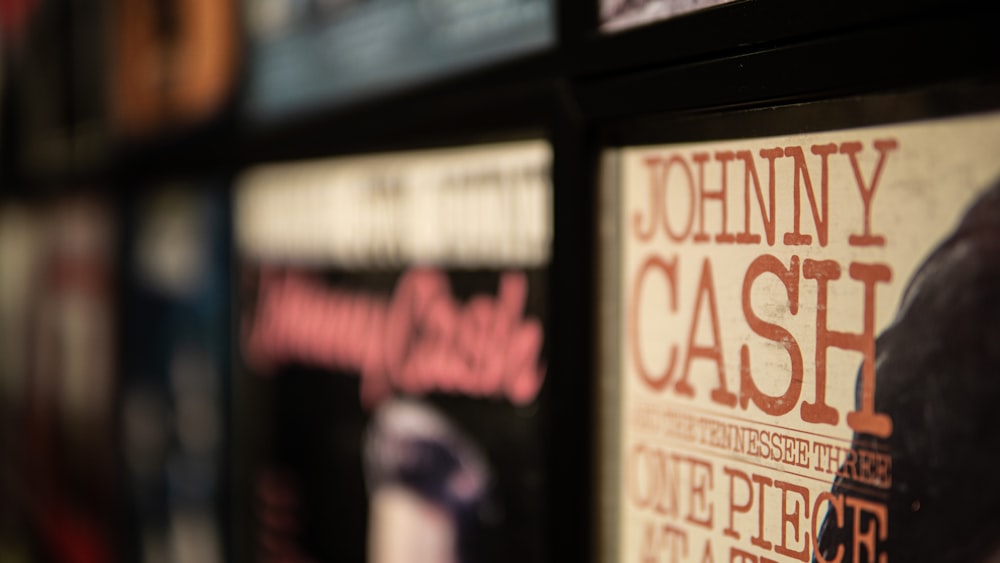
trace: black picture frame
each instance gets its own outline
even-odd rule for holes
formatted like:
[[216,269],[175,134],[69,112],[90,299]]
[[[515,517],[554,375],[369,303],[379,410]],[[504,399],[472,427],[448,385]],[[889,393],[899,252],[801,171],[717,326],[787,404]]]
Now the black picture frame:
[[623,462],[618,458],[622,420],[619,372],[619,317],[622,305],[618,300],[623,293],[618,262],[623,226],[619,224],[620,189],[616,156],[620,149],[643,146],[758,139],[768,137],[827,132],[992,114],[1000,111],[1000,79],[983,66],[983,75],[939,82],[933,81],[914,87],[899,87],[857,94],[814,98],[805,96],[768,104],[750,104],[746,107],[720,107],[696,111],[677,111],[646,115],[636,115],[604,120],[594,129],[595,150],[601,163],[593,177],[600,211],[594,229],[598,234],[596,288],[598,297],[592,310],[600,330],[595,365],[594,411],[596,462],[594,509],[597,523],[595,560],[613,562],[618,560],[618,493]]

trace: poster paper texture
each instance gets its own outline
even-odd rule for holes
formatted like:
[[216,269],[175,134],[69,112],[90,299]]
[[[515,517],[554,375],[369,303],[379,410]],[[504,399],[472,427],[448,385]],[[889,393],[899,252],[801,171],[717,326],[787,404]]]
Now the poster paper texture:
[[994,506],[1000,495],[994,476],[1000,443],[993,430],[999,389],[997,357],[1000,265],[1000,115],[987,115],[791,136],[622,149],[620,167],[620,272],[618,356],[621,392],[618,557],[621,562],[980,561],[997,552]]

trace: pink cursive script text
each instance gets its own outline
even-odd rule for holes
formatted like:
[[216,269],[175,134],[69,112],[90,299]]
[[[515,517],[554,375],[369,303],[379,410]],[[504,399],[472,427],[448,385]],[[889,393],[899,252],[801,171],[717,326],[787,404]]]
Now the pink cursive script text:
[[538,395],[545,376],[545,366],[539,364],[543,335],[539,320],[522,316],[528,290],[525,274],[513,271],[501,275],[498,296],[475,295],[464,305],[454,300],[447,276],[437,270],[421,268],[409,270],[399,279],[392,298],[328,287],[301,274],[261,274],[256,313],[244,335],[244,354],[253,370],[265,374],[273,365],[292,361],[359,373],[362,404],[370,408],[396,391],[415,396],[435,391],[478,397],[505,397],[517,406],[531,403]]

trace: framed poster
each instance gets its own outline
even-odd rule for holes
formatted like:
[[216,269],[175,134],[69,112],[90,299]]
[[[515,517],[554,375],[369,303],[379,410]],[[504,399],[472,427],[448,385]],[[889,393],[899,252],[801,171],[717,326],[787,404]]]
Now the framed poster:
[[122,561],[116,534],[122,519],[118,459],[114,440],[117,375],[115,360],[118,348],[115,290],[116,286],[115,245],[117,230],[111,206],[102,197],[77,194],[59,196],[43,203],[0,201],[0,336],[4,341],[0,363],[0,404],[2,408],[0,500],[0,551],[6,560],[109,561]]
[[993,508],[1000,495],[992,477],[1000,452],[992,411],[1000,398],[997,319],[1000,309],[1000,159],[1000,112],[927,113],[950,98],[936,94],[860,98],[721,115],[684,126],[697,140],[624,146],[606,152],[604,203],[614,217],[604,227],[602,406],[602,559],[609,561],[839,561],[981,561],[1000,554]]
[[548,270],[552,241],[550,150],[546,141],[526,141],[464,148],[267,165],[248,171],[238,182],[234,212],[239,263],[239,370],[236,376],[236,546],[238,559],[338,561],[545,561],[549,489],[555,476],[548,471],[550,404],[545,392],[548,379]]
[[550,0],[342,0],[333,1],[245,0],[244,4],[250,45],[248,113],[254,120],[271,121],[362,100],[446,75],[549,48],[556,41],[554,8]]
[[42,244],[44,240],[43,214],[38,208],[25,202],[7,198],[0,198],[0,448],[5,454],[0,464],[4,476],[0,480],[0,553],[13,560],[27,560],[31,552],[32,530],[27,514],[31,507],[24,497],[22,488],[29,459],[28,450],[22,430],[28,421],[27,416],[31,335],[28,329],[34,308],[31,297],[33,284],[42,256]]

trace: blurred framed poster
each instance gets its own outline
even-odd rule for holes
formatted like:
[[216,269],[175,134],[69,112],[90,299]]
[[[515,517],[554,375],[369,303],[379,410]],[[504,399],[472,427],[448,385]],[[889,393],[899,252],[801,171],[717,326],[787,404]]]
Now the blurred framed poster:
[[237,0],[221,0],[210,2],[183,0],[168,2],[153,0],[115,0],[109,3],[114,17],[108,65],[111,74],[109,102],[115,134],[124,141],[169,134],[201,126],[220,117],[234,97],[242,70],[242,41]]
[[4,36],[4,102],[7,107],[4,147],[9,164],[29,175],[39,176],[76,170],[93,170],[103,165],[111,153],[111,141],[108,123],[107,80],[109,74],[104,41],[109,31],[109,3],[98,0],[71,2],[59,0],[5,3],[0,30]]
[[129,198],[122,222],[127,243],[123,263],[126,274],[122,296],[124,324],[119,428],[130,518],[124,527],[125,559],[140,562],[165,561],[194,561],[216,563],[225,560],[224,525],[227,432],[228,376],[230,343],[229,308],[230,243],[229,200],[217,183],[207,180],[141,185]]
[[115,359],[118,348],[115,248],[118,232],[112,208],[103,197],[81,193],[57,196],[41,203],[0,201],[0,336],[4,341],[0,363],[0,401],[2,408],[0,500],[0,551],[6,560],[105,561],[121,561],[117,532],[122,518],[117,457],[114,440],[115,400],[118,379]]
[[240,559],[337,561],[545,561],[549,488],[554,478],[547,466],[551,404],[547,397],[548,275],[552,238],[550,151],[547,141],[525,141],[463,148],[266,165],[249,170],[238,182],[234,209],[239,270],[239,370],[236,376],[236,550]]
[[361,100],[450,74],[545,49],[555,43],[555,12],[550,0],[316,0],[244,0],[250,48],[247,112],[254,119],[271,121]]
[[986,561],[1000,553],[994,507],[1000,492],[992,475],[1000,454],[993,413],[1000,398],[1000,324],[1000,121],[989,86],[966,86],[713,115],[652,125],[605,154],[603,260],[602,467],[603,560],[612,561]]

